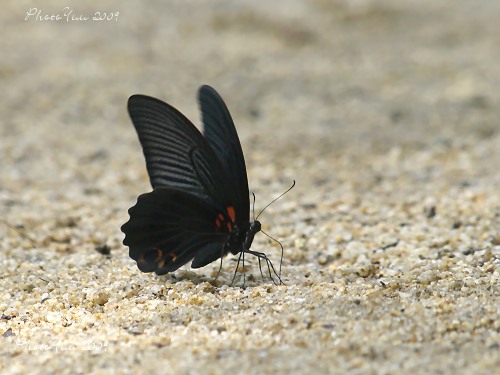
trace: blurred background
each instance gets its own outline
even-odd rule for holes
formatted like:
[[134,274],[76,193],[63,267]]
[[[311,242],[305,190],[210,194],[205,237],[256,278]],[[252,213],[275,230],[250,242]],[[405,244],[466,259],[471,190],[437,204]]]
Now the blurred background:
[[[21,190],[25,183],[50,184],[77,182],[86,188],[109,189],[131,174],[142,162],[137,141],[125,109],[127,97],[137,92],[158,97],[174,105],[197,125],[199,116],[195,97],[198,86],[205,82],[215,87],[225,99],[235,119],[252,175],[268,178],[294,178],[298,168],[320,160],[325,153],[361,155],[401,147],[426,148],[431,142],[446,145],[493,137],[497,134],[500,37],[498,17],[500,4],[496,2],[459,0],[422,1],[370,0],[287,0],[273,7],[266,1],[154,1],[148,2],[103,0],[82,2],[44,1],[42,5],[31,1],[6,1],[0,16],[2,30],[0,72],[3,94],[0,109],[0,128],[3,189]],[[267,147],[286,161],[277,171],[258,157]],[[99,21],[92,18],[106,16],[112,19]],[[45,20],[58,15],[60,20]]]

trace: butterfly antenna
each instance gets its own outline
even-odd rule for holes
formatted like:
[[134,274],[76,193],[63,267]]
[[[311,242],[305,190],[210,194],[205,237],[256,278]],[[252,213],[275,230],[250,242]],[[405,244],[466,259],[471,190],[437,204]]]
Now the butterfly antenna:
[[291,187],[286,190],[286,191],[281,194],[276,198],[273,200],[262,209],[255,219],[256,221],[260,215],[264,212],[264,210],[287,193],[295,186],[296,182],[297,181],[293,180],[293,183]]
[[262,230],[260,231],[267,236],[269,238],[277,243],[278,243],[281,248],[281,253],[279,269],[278,276],[278,277],[281,282],[281,273],[282,265],[284,254],[284,248],[280,241],[279,241]]

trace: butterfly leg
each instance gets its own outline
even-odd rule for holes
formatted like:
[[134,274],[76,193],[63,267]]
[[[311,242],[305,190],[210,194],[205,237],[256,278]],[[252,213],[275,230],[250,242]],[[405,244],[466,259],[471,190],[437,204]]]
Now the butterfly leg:
[[[267,256],[267,255],[261,252],[258,252],[250,250],[246,250],[245,252],[246,252],[253,255],[258,258],[260,265],[260,260],[262,259],[266,261],[267,266],[269,274],[270,277],[274,284],[277,285],[284,284],[280,276],[276,271],[271,261]],[[272,275],[273,272],[279,281],[279,283],[277,283]]]
[[264,277],[262,269],[261,259],[260,257],[256,258],[258,259],[259,268],[261,275],[263,281],[264,281]]
[[239,266],[239,265],[243,257],[243,266],[244,264],[244,257],[243,253],[245,252],[240,252],[235,269],[232,280],[230,284],[231,287],[234,283]]
[[[279,278],[281,283],[281,271],[283,259],[284,253],[284,248],[280,241],[271,236],[261,229],[261,232],[267,236],[269,238],[277,243],[281,248],[280,267],[279,265],[278,280]],[[295,181],[294,184],[295,186]]]
[[[270,259],[264,253],[250,250],[245,250],[240,252],[237,262],[236,266],[230,286],[233,286],[240,263],[242,264],[244,271],[245,253],[250,254],[254,256],[258,259],[259,264],[259,268],[262,278],[264,279],[261,260],[265,260],[268,270],[269,276],[272,281],[276,285],[284,284],[280,276],[281,271],[278,273]],[[243,283],[242,288],[246,287],[245,286],[246,280],[246,275],[243,271]],[[275,277],[276,277],[279,282],[275,281]],[[273,273],[275,276],[274,278]]]
[[217,281],[222,269],[223,263],[223,258],[221,255],[220,260],[220,266],[214,281],[215,286],[217,286]]

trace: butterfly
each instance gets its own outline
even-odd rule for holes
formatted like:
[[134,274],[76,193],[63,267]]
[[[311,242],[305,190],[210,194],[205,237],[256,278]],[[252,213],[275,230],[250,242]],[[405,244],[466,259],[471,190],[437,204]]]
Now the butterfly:
[[120,229],[126,234],[122,244],[129,247],[129,254],[142,272],[154,272],[161,275],[174,271],[191,261],[191,268],[200,268],[228,254],[243,256],[249,254],[257,256],[262,275],[261,260],[266,261],[271,279],[275,281],[271,273],[271,268],[281,284],[282,280],[265,253],[252,251],[251,246],[255,236],[261,229],[261,223],[257,220],[250,221],[250,206],[248,182],[245,162],[240,142],[232,119],[228,109],[221,97],[211,86],[203,85],[197,91],[204,129],[203,135],[180,111],[161,100],[143,95],[132,95],[128,101],[128,111],[143,149],[148,173],[153,190],[139,196],[136,204],[128,210],[130,218]]

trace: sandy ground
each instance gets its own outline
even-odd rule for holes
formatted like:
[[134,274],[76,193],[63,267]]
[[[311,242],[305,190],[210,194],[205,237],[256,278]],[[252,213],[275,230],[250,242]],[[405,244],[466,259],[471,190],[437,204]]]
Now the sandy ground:
[[[0,360],[1,374],[48,373],[68,374],[151,373],[171,374],[266,373],[374,374],[433,373],[494,374],[500,367],[499,271],[500,257],[500,93],[500,2],[471,0],[379,1],[290,0],[273,7],[269,1],[44,1],[42,6],[31,0],[2,2],[0,78],[3,96],[0,106]],[[149,94],[170,102],[199,125],[195,92],[202,83],[212,84],[224,97],[235,120],[246,157],[251,191],[256,192],[258,210],[297,179],[297,187],[261,215],[264,230],[284,243],[283,287],[261,279],[255,259],[246,265],[247,288],[241,288],[241,273],[230,287],[235,262],[227,257],[217,286],[213,286],[218,263],[193,271],[187,266],[166,277],[140,273],[123,244],[120,229],[138,195],[150,190],[141,149],[125,108],[128,96],[135,93]],[[266,252],[279,265],[279,248],[260,233],[252,249]],[[91,20],[98,12],[105,12],[111,20]]]

